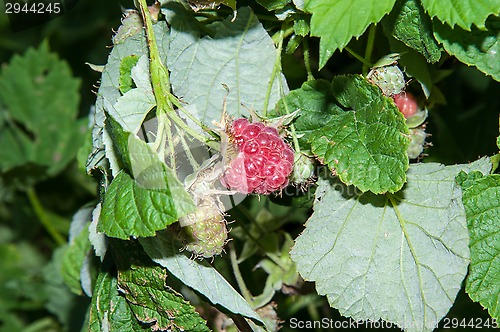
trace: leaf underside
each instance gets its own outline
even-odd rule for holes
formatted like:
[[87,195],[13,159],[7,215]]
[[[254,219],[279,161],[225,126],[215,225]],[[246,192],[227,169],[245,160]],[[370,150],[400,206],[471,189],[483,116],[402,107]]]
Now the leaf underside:
[[408,181],[404,189],[394,194],[378,195],[367,193],[360,195],[353,188],[327,180],[321,180],[317,191],[313,214],[307,222],[305,231],[297,238],[290,257],[297,263],[298,272],[307,280],[316,282],[318,294],[326,295],[331,306],[339,309],[342,315],[363,320],[375,320],[382,319],[396,324],[409,331],[431,331],[452,306],[457,293],[466,274],[469,261],[469,239],[460,189],[455,185],[455,177],[460,170],[481,170],[487,172],[491,166],[488,160],[482,159],[472,164],[449,166],[431,163],[412,165],[408,172]]
[[[267,107],[271,110],[280,97],[280,84],[283,88],[283,92],[287,93],[287,86],[284,78],[281,74],[274,71],[277,55],[277,51],[271,38],[250,8],[245,7],[239,9],[235,21],[231,22],[232,16],[220,22],[214,23],[207,27],[214,33],[212,37],[205,36],[200,37],[200,31],[193,31],[193,26],[180,26],[173,17],[170,36],[170,47],[167,65],[171,73],[171,82],[174,93],[188,104],[187,108],[191,113],[208,126],[212,126],[212,120],[220,121],[225,97],[227,114],[235,117],[248,116],[248,109],[252,109],[258,114],[262,114],[266,99],[269,94]],[[228,93],[223,84],[230,88]]]
[[171,235],[167,232],[161,232],[155,238],[140,239],[140,242],[147,254],[151,257],[153,261],[164,267],[186,285],[192,288],[205,296],[214,305],[218,304],[235,314],[239,314],[261,323],[261,319],[252,309],[248,303],[224,278],[218,271],[208,264],[204,262],[191,259],[183,253],[180,253],[180,248]]

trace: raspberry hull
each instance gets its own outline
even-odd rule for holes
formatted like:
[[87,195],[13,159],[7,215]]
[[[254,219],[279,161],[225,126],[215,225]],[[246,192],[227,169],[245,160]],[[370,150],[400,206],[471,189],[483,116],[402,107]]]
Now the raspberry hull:
[[234,121],[229,129],[228,135],[231,141],[238,149],[238,154],[230,163],[227,168],[221,181],[226,187],[239,192],[249,194],[249,193],[268,194],[284,188],[288,185],[288,178],[293,169],[294,153],[290,146],[287,145],[280,136],[276,128],[265,126],[262,122],[251,123],[246,119],[242,118]]

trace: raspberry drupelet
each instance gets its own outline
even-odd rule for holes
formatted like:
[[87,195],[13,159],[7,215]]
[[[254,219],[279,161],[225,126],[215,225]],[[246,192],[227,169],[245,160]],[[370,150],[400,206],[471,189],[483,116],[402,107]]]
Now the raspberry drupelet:
[[228,135],[231,142],[238,148],[238,154],[229,164],[226,169],[221,181],[225,186],[232,190],[247,194],[251,193],[264,194],[268,194],[285,188],[289,182],[288,178],[293,169],[294,153],[291,147],[280,137],[277,128],[266,126],[261,122],[250,123],[246,118],[241,118],[233,121],[229,129]]

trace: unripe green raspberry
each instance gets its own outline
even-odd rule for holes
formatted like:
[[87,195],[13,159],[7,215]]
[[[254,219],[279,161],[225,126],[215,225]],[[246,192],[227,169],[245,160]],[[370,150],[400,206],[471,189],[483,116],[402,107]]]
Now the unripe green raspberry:
[[300,184],[307,182],[313,177],[314,173],[314,165],[313,160],[300,152],[296,152],[294,156],[294,166],[292,176],[292,182]]
[[423,128],[419,127],[420,128],[414,128],[410,129],[411,141],[407,150],[408,157],[411,159],[415,159],[418,158],[423,151],[426,137],[427,136],[425,131]]
[[215,200],[205,199],[195,212],[179,220],[179,224],[183,227],[182,239],[185,245],[185,249],[191,252],[197,257],[209,258],[221,254],[227,241],[227,233],[226,224],[218,205]]
[[371,70],[367,77],[369,81],[378,86],[382,91],[384,95],[388,96],[392,96],[396,95],[400,93],[404,90],[406,84],[403,73],[396,64],[392,65],[375,68]]

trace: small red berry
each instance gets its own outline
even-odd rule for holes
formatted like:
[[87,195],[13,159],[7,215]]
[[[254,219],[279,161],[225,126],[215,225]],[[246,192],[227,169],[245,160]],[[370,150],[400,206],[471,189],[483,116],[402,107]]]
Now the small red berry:
[[221,180],[222,184],[231,189],[239,192],[246,193],[270,194],[272,192],[285,188],[288,184],[288,178],[293,169],[294,153],[291,147],[280,137],[277,128],[266,126],[262,123],[258,122],[251,123],[246,119],[236,119],[231,125],[228,131],[230,141],[238,148],[239,152],[237,156],[230,162]]
[[398,94],[393,97],[396,105],[399,109],[401,113],[406,117],[404,118],[408,118],[414,115],[418,112],[418,105],[416,99],[414,95],[408,92],[403,92],[399,94]]

